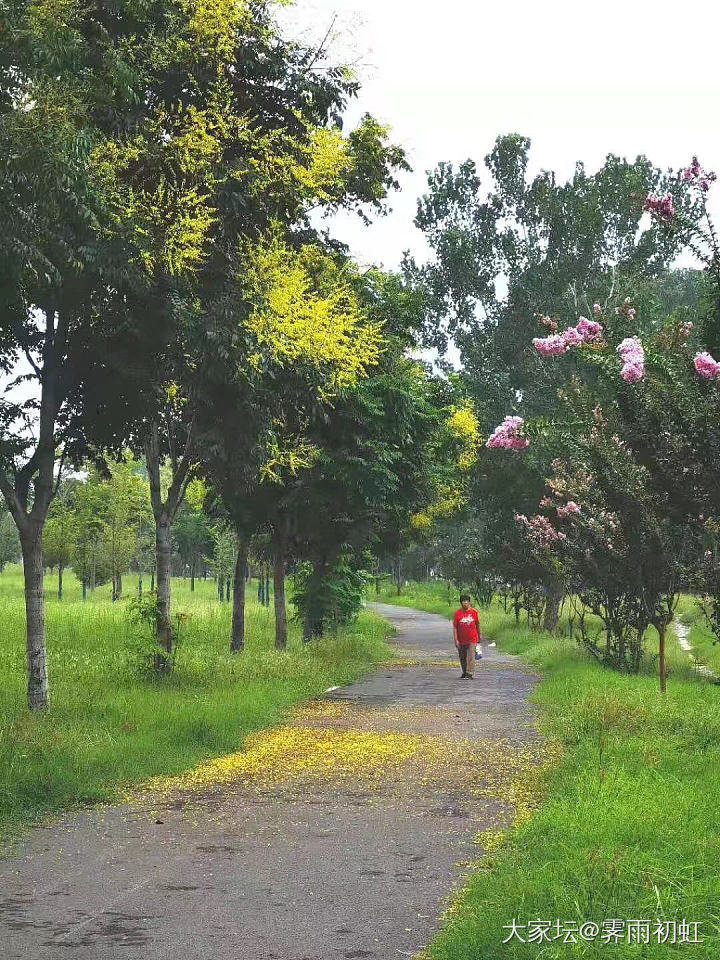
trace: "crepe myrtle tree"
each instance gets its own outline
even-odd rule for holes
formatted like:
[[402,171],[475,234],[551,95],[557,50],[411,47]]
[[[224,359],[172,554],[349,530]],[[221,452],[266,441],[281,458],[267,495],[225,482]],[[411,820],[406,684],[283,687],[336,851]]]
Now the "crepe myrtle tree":
[[[77,3],[58,5],[20,1],[3,10],[0,38],[0,211],[4,225],[0,242],[0,366],[18,389],[5,393],[0,410],[0,489],[19,531],[24,563],[29,707],[38,710],[48,703],[42,583],[42,533],[64,462],[80,463],[89,450],[122,449],[148,413],[148,389],[157,382],[158,368],[184,293],[181,281],[202,257],[213,215],[208,184],[217,182],[212,140],[222,135],[214,121],[227,114],[217,79],[232,53],[228,31],[237,31],[238,18],[224,17],[213,3],[201,10],[162,3],[116,5],[111,12]],[[234,133],[223,127],[226,143]]]
[[[593,320],[582,317],[562,330],[554,318],[548,335],[533,339],[534,349],[551,363],[566,363],[561,358],[573,354],[573,374],[560,394],[558,416],[550,431],[555,437],[557,454],[550,494],[540,502],[558,520],[573,517],[574,537],[563,536],[570,554],[574,586],[604,621],[606,629],[605,657],[628,669],[638,669],[644,632],[651,623],[659,630],[660,689],[665,690],[665,631],[672,617],[677,592],[691,581],[693,570],[700,569],[700,527],[718,511],[718,485],[713,464],[717,440],[717,393],[715,386],[720,367],[695,338],[712,337],[715,325],[714,292],[718,254],[711,220],[707,228],[678,213],[671,194],[647,197],[646,207],[665,229],[684,233],[698,253],[706,255],[709,305],[697,312],[697,325],[683,316],[638,312],[630,296],[615,305],[593,304]],[[677,178],[683,189],[695,190],[695,203],[703,210],[704,196],[713,180],[695,159]],[[553,528],[552,517],[538,515],[535,525]],[[498,445],[506,445],[507,426],[498,432]]]

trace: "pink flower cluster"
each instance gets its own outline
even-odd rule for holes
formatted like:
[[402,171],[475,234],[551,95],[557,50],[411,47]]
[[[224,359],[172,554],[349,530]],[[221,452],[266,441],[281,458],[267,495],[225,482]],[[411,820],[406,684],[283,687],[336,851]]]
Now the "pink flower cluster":
[[532,342],[536,350],[544,356],[559,355],[566,353],[569,348],[579,346],[586,342],[597,339],[602,335],[603,327],[599,322],[580,317],[575,327],[568,327],[562,334],[553,334],[545,338],[534,338]]
[[705,171],[699,162],[698,157],[693,157],[691,165],[687,168],[681,171],[681,176],[686,182],[690,182],[694,181],[704,192],[708,191],[712,182],[716,180],[716,173]]
[[636,337],[630,337],[624,339],[616,349],[624,362],[621,371],[622,378],[628,383],[637,381],[643,377],[645,370],[644,365],[645,357],[643,348],[640,340]]
[[563,541],[567,540],[566,535],[556,530],[548,519],[540,515],[536,515],[530,518],[520,514],[515,514],[516,521],[522,523],[526,529],[529,540],[537,547],[542,547],[549,546],[558,541]]
[[579,514],[581,510],[580,506],[574,501],[570,500],[564,505],[558,506],[557,511],[558,517],[565,518],[573,514]]
[[666,219],[671,219],[674,215],[674,209],[671,195],[668,192],[663,198],[648,194],[644,203],[644,209],[659,218]]
[[697,373],[704,378],[709,379],[716,379],[720,373],[720,364],[707,352],[701,352],[696,355],[694,359],[694,366]]
[[520,450],[525,448],[529,445],[529,441],[524,437],[520,435],[520,431],[524,422],[522,418],[515,416],[507,416],[503,422],[496,428],[486,442],[486,447],[491,448],[500,448],[516,450]]

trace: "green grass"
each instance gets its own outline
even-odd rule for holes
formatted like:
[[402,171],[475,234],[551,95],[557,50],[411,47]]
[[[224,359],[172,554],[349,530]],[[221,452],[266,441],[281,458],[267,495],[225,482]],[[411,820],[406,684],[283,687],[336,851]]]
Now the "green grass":
[[699,664],[706,666],[715,673],[720,674],[720,643],[716,642],[714,635],[708,626],[703,613],[694,597],[682,597],[678,609],[678,618],[691,627],[687,638],[692,648],[692,659]]
[[[51,703],[44,715],[30,715],[25,704],[24,614],[21,571],[8,567],[0,576],[0,837],[7,837],[39,816],[77,804],[113,799],[123,786],[140,782],[153,775],[179,773],[206,758],[236,750],[249,732],[281,722],[292,703],[319,694],[330,685],[348,682],[388,655],[387,624],[371,612],[363,612],[357,623],[338,638],[302,645],[297,624],[291,622],[288,650],[281,654],[274,649],[272,610],[256,603],[254,584],[249,589],[246,651],[240,655],[229,654],[230,605],[217,602],[214,583],[198,581],[193,595],[184,581],[172,581],[174,610],[186,614],[173,675],[157,680],[142,670],[142,630],[128,618],[128,601],[109,602],[109,586],[100,587],[83,605],[79,585],[71,573],[66,573],[65,599],[57,601],[54,576],[46,579],[46,625]],[[130,593],[134,584],[127,578],[124,588]]]
[[403,606],[407,606],[451,617],[459,605],[459,593],[457,589],[443,581],[436,580],[428,582],[412,582],[403,587],[401,595],[397,595],[396,588],[390,581],[382,581],[379,594],[372,585],[368,589],[368,601],[375,601]]
[[[426,953],[433,960],[514,960],[518,958],[689,958],[720,956],[720,738],[720,688],[695,676],[681,650],[671,645],[668,693],[661,697],[651,663],[643,676],[623,676],[590,661],[572,640],[530,632],[495,606],[481,613],[484,632],[493,637],[500,648],[520,655],[544,676],[534,693],[544,733],[564,746],[564,758],[544,781],[544,801],[531,818],[508,834],[504,845],[483,857]],[[704,944],[641,944],[590,942],[503,943],[513,917],[519,923],[540,919],[580,924],[607,919],[700,921]],[[441,585],[410,585],[401,600],[439,612]]]

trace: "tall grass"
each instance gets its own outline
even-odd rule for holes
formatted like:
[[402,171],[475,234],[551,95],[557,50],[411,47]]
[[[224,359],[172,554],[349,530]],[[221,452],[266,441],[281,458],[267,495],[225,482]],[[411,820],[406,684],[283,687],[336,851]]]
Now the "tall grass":
[[171,676],[156,678],[144,669],[147,639],[129,617],[129,601],[110,602],[108,588],[99,589],[83,604],[78,583],[67,573],[65,599],[57,601],[53,576],[46,579],[46,623],[51,705],[43,715],[30,715],[25,704],[24,614],[21,571],[9,568],[0,575],[0,836],[41,814],[74,804],[113,798],[121,785],[139,782],[152,775],[178,773],[203,759],[237,749],[247,732],[279,722],[293,702],[319,694],[330,685],[348,682],[388,655],[385,639],[388,625],[368,611],[338,638],[302,645],[298,624],[291,622],[287,652],[274,650],[272,610],[256,603],[252,586],[248,591],[246,651],[240,655],[229,653],[230,605],[217,602],[214,583],[198,581],[194,595],[182,581],[173,581],[174,611],[184,614],[175,668]]

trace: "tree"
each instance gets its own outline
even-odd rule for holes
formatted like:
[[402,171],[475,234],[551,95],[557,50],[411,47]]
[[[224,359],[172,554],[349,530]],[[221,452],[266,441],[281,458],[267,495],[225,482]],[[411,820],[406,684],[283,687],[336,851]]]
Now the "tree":
[[[31,384],[31,398],[5,397],[0,414],[0,488],[19,531],[23,554],[27,624],[28,702],[31,709],[44,708],[48,701],[42,581],[42,537],[49,506],[61,478],[55,455],[78,464],[86,453],[89,432],[97,448],[125,444],[131,408],[141,403],[144,390],[123,390],[127,371],[158,355],[156,334],[165,335],[164,315],[149,276],[166,279],[195,259],[207,217],[195,180],[185,180],[202,150],[193,151],[182,118],[170,123],[174,103],[162,112],[162,81],[172,74],[180,51],[194,48],[186,35],[201,34],[211,16],[193,18],[192,11],[160,4],[92,10],[80,4],[40,5],[23,0],[6,7],[0,39],[0,208],[4,226],[0,247],[0,365],[9,374],[22,356],[29,370],[15,382]],[[134,201],[129,208],[118,186],[130,162],[136,165]],[[157,171],[170,156],[184,158],[182,168],[158,180]],[[138,189],[138,179],[155,175],[154,190]]]
[[179,513],[175,526],[175,536],[183,570],[189,572],[191,593],[195,588],[195,581],[200,561],[210,551],[212,535],[210,528],[210,521],[203,509],[204,500],[207,494],[207,488],[201,480],[195,479],[188,484],[185,496],[185,501]]
[[76,533],[76,522],[72,502],[72,490],[62,491],[52,502],[43,534],[43,547],[44,563],[52,568],[58,566],[58,600],[63,598],[63,570],[71,561],[75,547]]
[[[632,292],[640,315],[647,299],[679,303],[689,286],[668,279],[667,266],[676,252],[686,246],[688,237],[643,219],[646,195],[650,192],[671,193],[675,207],[692,219],[699,211],[689,186],[671,173],[662,173],[641,156],[631,163],[611,155],[592,176],[580,164],[565,184],[547,170],[530,179],[527,175],[530,141],[515,134],[499,138],[484,162],[489,178],[485,187],[472,160],[457,168],[443,163],[429,175],[427,194],[419,201],[416,224],[423,230],[433,252],[429,262],[421,267],[409,259],[404,266],[409,283],[423,290],[429,304],[423,340],[443,350],[450,339],[461,348],[465,391],[473,399],[480,428],[487,436],[508,413],[536,422],[556,415],[559,392],[582,361],[578,352],[568,351],[561,367],[545,362],[531,344],[541,333],[557,336],[561,316],[592,313],[592,305],[620,302]],[[508,584],[517,584],[516,593],[543,612],[545,627],[555,627],[563,587],[557,566],[532,554],[513,514],[533,515],[551,469],[551,449],[538,444],[519,470],[516,453],[494,450],[480,456],[467,518],[483,537],[484,548],[478,551],[478,560]]]
[[0,573],[4,568],[6,563],[17,563],[21,556],[21,551],[17,528],[11,515],[6,511],[0,518]]
[[104,489],[103,523],[102,532],[105,552],[110,562],[112,582],[112,600],[117,601],[122,595],[122,578],[141,548],[139,539],[143,525],[148,526],[151,517],[148,484],[141,472],[141,465],[126,453],[122,458],[109,464],[109,476]]
[[[158,612],[157,635],[162,647],[171,647],[169,579],[166,575],[170,531],[186,486],[199,467],[197,405],[209,406],[207,383],[214,384],[218,365],[243,378],[268,364],[292,363],[297,351],[306,356],[324,341],[351,363],[362,365],[332,332],[336,321],[346,333],[352,318],[344,314],[343,279],[310,223],[310,213],[320,207],[328,212],[360,201],[379,208],[397,167],[405,165],[401,150],[387,143],[386,131],[369,116],[345,136],[337,118],[358,87],[346,69],[322,64],[323,53],[280,38],[268,3],[238,6],[221,18],[198,17],[189,24],[198,42],[179,47],[178,60],[165,64],[158,108],[168,144],[157,141],[149,163],[138,164],[133,145],[108,155],[103,170],[129,223],[139,224],[135,198],[142,189],[154,200],[182,159],[183,188],[193,187],[189,203],[195,247],[174,269],[170,285],[162,275],[154,289],[173,330],[156,368],[163,371],[141,429],[151,482],[157,531]],[[132,234],[140,257],[162,262],[162,250],[154,242],[159,210],[148,205],[145,226]],[[165,496],[159,488],[159,464],[167,456],[173,464],[173,478]],[[247,422],[252,443],[265,427]],[[214,411],[212,421],[236,413],[225,407]]]
[[82,583],[82,596],[85,601],[88,587],[93,591],[97,585],[106,582],[111,577],[111,567],[109,559],[104,549],[103,526],[103,515],[105,504],[105,490],[104,485],[96,469],[90,464],[85,480],[75,486],[73,494],[73,503],[75,519],[75,536],[71,562],[75,573]]
[[342,588],[353,596],[359,568],[364,565],[366,548],[383,549],[391,532],[408,530],[421,511],[440,510],[459,492],[460,479],[453,447],[457,436],[451,426],[453,388],[405,354],[413,344],[422,303],[408,304],[400,279],[374,271],[363,279],[362,294],[372,319],[382,323],[386,349],[365,376],[338,392],[330,410],[319,409],[308,421],[305,434],[318,452],[312,464],[289,479],[282,503],[292,518],[296,555],[311,563],[302,576],[303,589],[295,602],[302,617],[304,639],[323,634],[326,621]]

